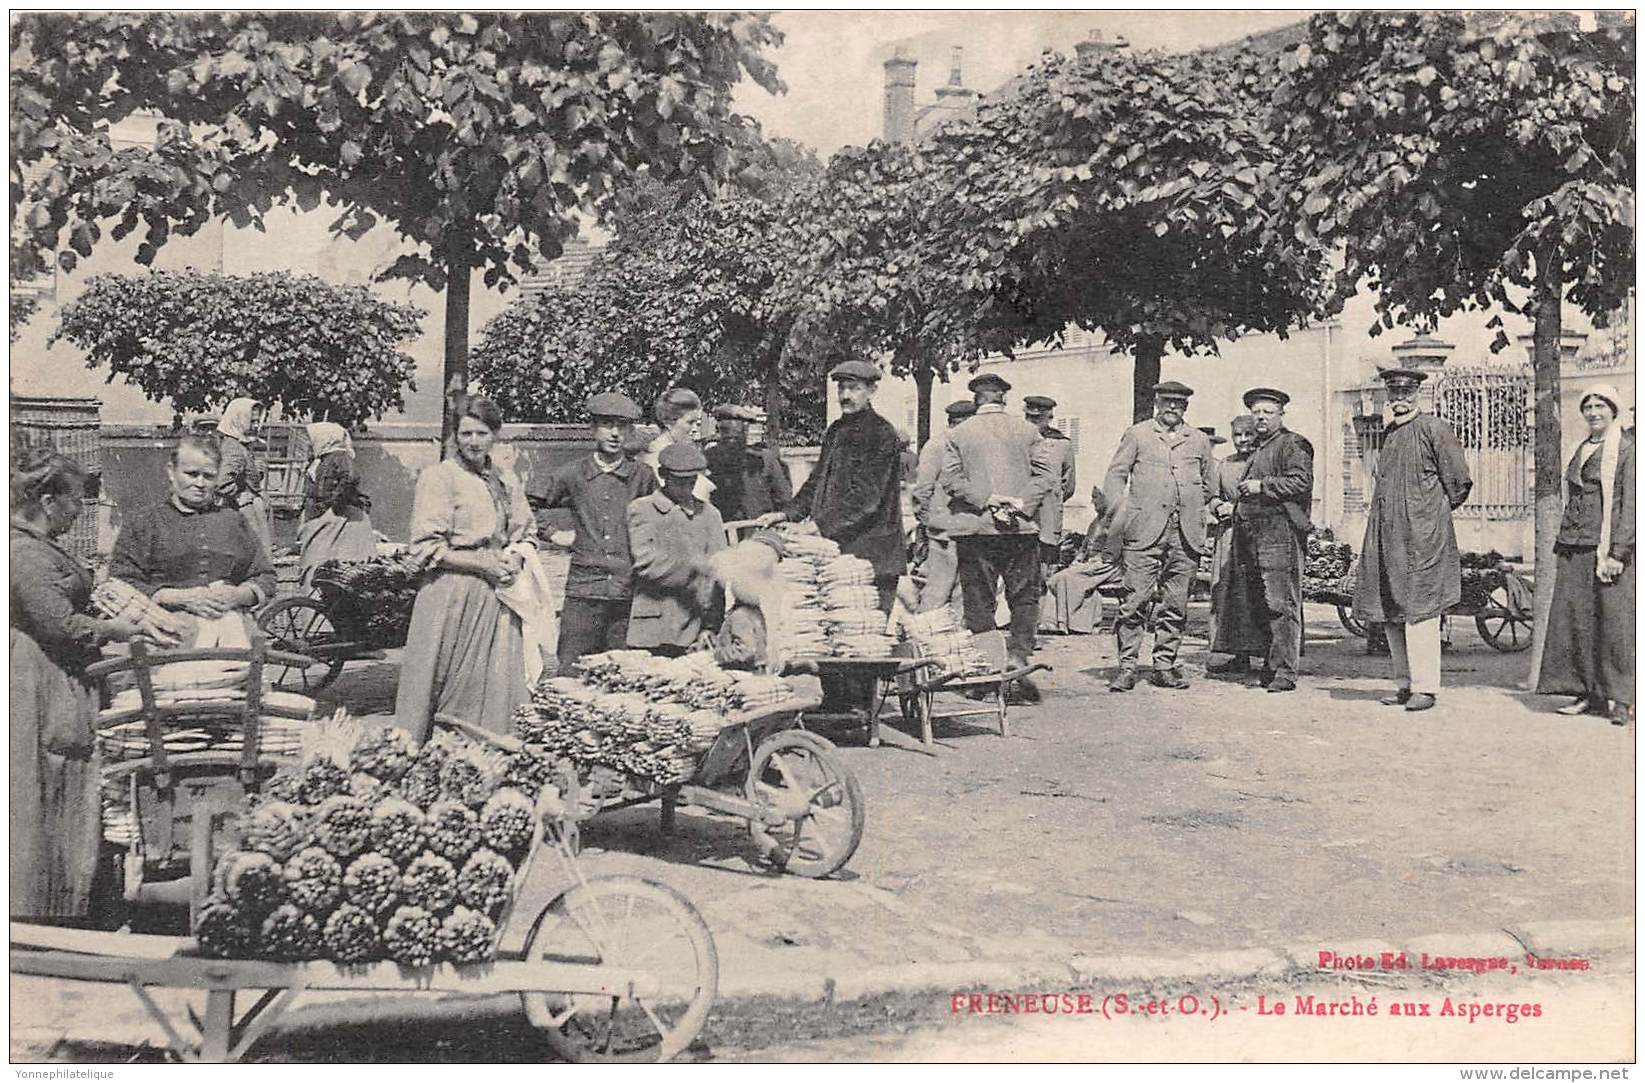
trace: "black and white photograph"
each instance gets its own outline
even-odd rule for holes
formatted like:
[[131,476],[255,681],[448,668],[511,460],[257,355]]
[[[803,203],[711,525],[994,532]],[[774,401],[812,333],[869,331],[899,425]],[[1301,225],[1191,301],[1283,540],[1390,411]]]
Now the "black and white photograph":
[[175,1062],[388,1074],[443,1064],[1092,1064],[1120,1079],[1219,1078],[1626,1079],[1637,1058],[1635,9],[79,10],[9,11],[9,1056],[17,1079],[105,1079]]

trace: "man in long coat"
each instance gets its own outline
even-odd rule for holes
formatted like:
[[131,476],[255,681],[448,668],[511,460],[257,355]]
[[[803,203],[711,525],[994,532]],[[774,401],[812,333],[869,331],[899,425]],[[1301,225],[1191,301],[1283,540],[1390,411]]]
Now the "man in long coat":
[[1290,396],[1273,388],[1253,388],[1242,399],[1250,414],[1257,443],[1248,458],[1233,512],[1233,554],[1227,599],[1232,606],[1244,606],[1253,616],[1266,647],[1263,679],[1269,693],[1294,691],[1301,644],[1301,582],[1313,489],[1313,448],[1307,439],[1284,428],[1284,408]]
[[1054,569],[1060,565],[1060,545],[1063,531],[1064,503],[1073,497],[1077,485],[1073,441],[1053,425],[1056,401],[1046,396],[1030,395],[1023,398],[1025,419],[1038,430],[1046,446],[1042,449],[1049,463],[1053,484],[1040,506],[1039,521],[1042,563]]
[[[1010,618],[1005,650],[1011,667],[1027,666],[1034,647],[1043,582],[1039,548],[1039,507],[1052,485],[1043,440],[1035,426],[1005,413],[1004,400],[1010,384],[995,373],[983,373],[969,383],[978,405],[975,416],[948,433],[939,479],[948,493],[949,531],[956,545],[967,629],[976,634],[996,629],[996,589],[1002,580]],[[1025,678],[1018,682],[1017,691],[1030,702],[1038,701],[1038,689]]]
[[1461,447],[1450,427],[1436,417],[1418,410],[1418,393],[1426,372],[1401,368],[1382,371],[1392,412],[1379,456],[1354,601],[1354,613],[1362,622],[1383,624],[1395,667],[1397,691],[1380,702],[1388,706],[1402,705],[1410,712],[1434,707],[1440,682],[1440,616],[1461,601],[1461,565],[1452,514],[1466,499],[1473,485]]
[[715,488],[710,498],[726,522],[751,520],[783,507],[793,496],[792,483],[777,451],[763,446],[752,446],[748,440],[749,425],[759,416],[755,408],[726,403],[715,408],[713,415],[717,424],[717,440],[704,451],[709,464],[709,476]]
[[628,528],[633,560],[633,597],[628,626],[628,647],[672,655],[684,654],[695,645],[703,631],[719,627],[723,604],[710,559],[727,546],[722,519],[712,504],[695,496],[695,488],[708,463],[694,443],[680,442],[664,446],[658,454],[662,489],[632,501],[628,508]]
[[1123,546],[1122,564],[1127,594],[1115,622],[1120,666],[1109,687],[1112,692],[1128,692],[1135,687],[1141,637],[1146,624],[1153,623],[1154,639],[1152,684],[1177,690],[1188,685],[1176,661],[1185,624],[1189,587],[1207,543],[1204,513],[1207,494],[1214,490],[1216,466],[1208,436],[1183,422],[1192,389],[1174,380],[1155,385],[1155,417],[1129,427],[1123,435],[1101,488],[1125,510],[1122,518],[1117,512],[1111,531]]

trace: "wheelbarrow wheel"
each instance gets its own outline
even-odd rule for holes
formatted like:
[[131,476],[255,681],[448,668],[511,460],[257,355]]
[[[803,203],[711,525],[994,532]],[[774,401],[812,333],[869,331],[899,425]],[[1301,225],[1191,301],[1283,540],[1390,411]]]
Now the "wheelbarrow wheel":
[[[324,648],[337,640],[337,634],[325,606],[315,599],[302,596],[278,598],[261,611],[257,618],[258,627],[266,634],[271,648],[312,657],[316,648]],[[345,659],[333,657],[317,659],[307,667],[270,665],[270,678],[274,687],[283,691],[312,695],[330,685],[343,670]]]
[[1476,629],[1487,644],[1499,651],[1511,653],[1528,649],[1532,642],[1532,613],[1514,605],[1506,586],[1500,585],[1488,592],[1486,606],[1475,615]]
[[1336,608],[1339,621],[1348,632],[1360,638],[1366,638],[1368,630],[1365,624],[1356,618],[1350,606],[1338,604]]
[[764,857],[778,868],[808,878],[824,877],[847,864],[860,843],[865,825],[865,800],[855,775],[839,760],[838,751],[830,741],[806,731],[790,730],[771,735],[756,748],[744,789],[749,800],[757,805],[777,808],[789,818],[777,828],[751,818],[749,828]]
[[527,962],[566,963],[641,970],[657,979],[659,987],[655,998],[543,992],[521,993],[525,1014],[558,1056],[576,1063],[665,1062],[687,1049],[700,1033],[717,994],[718,958],[711,933],[697,910],[682,895],[661,884],[631,876],[594,877],[562,894],[542,911],[526,945]]

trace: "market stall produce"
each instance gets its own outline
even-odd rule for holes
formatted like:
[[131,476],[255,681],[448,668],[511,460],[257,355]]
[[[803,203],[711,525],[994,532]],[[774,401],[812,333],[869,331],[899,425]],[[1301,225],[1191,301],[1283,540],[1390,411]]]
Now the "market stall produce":
[[[828,740],[792,728],[799,713],[816,703],[799,697],[787,681],[779,677],[720,669],[707,651],[667,660],[634,650],[587,655],[579,661],[579,676],[546,678],[515,715],[515,733],[539,759],[536,764],[515,763],[510,771],[554,771],[556,762],[567,766],[568,799],[581,817],[654,799],[662,802],[664,830],[671,830],[677,804],[692,804],[745,818],[766,861],[800,875],[820,877],[842,867],[856,850],[864,827],[864,803],[859,785]],[[723,792],[741,781],[741,794]]]
[[[304,759],[291,762],[236,804],[197,808],[195,835],[204,853],[192,873],[194,939],[105,933],[12,924],[12,972],[129,985],[184,1060],[239,1060],[302,991],[518,993],[530,1019],[558,1054],[575,1059],[666,1059],[684,1049],[702,1028],[717,988],[717,958],[709,931],[689,903],[666,887],[632,877],[585,877],[578,867],[562,802],[535,755],[518,742],[453,723],[421,750],[391,732],[338,717],[306,734]],[[193,1015],[200,1039],[185,1039],[147,990],[157,985],[205,991],[205,1011]],[[404,792],[410,779],[436,778],[426,808],[391,793],[372,804],[334,786],[363,774]],[[254,989],[263,994],[237,1019],[235,995]],[[490,793],[477,809],[471,804],[482,785]]]

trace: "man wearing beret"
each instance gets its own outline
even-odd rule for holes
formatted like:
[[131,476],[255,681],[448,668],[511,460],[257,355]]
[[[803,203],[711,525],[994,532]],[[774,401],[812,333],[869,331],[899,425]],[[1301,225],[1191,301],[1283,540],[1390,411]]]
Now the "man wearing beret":
[[1154,386],[1155,416],[1125,430],[1101,488],[1126,512],[1115,514],[1111,531],[1123,547],[1121,561],[1127,594],[1115,622],[1120,667],[1108,687],[1115,692],[1128,692],[1135,687],[1141,638],[1146,624],[1152,623],[1154,635],[1152,684],[1177,690],[1188,686],[1177,661],[1185,623],[1189,587],[1207,543],[1204,512],[1207,495],[1214,490],[1216,466],[1208,436],[1183,421],[1192,389],[1174,380]]
[[1473,486],[1462,448],[1448,424],[1418,409],[1419,388],[1427,373],[1398,367],[1379,373],[1387,388],[1390,413],[1381,450],[1362,549],[1353,612],[1362,622],[1383,624],[1396,672],[1397,691],[1380,702],[1412,711],[1427,710],[1435,705],[1440,682],[1440,615],[1460,602],[1461,565],[1452,514],[1466,499]]
[[1072,497],[1077,487],[1073,441],[1053,425],[1056,400],[1040,395],[1030,395],[1023,398],[1025,419],[1038,430],[1046,445],[1043,452],[1047,458],[1052,478],[1052,489],[1042,501],[1038,518],[1039,522],[1042,563],[1054,568],[1060,565],[1060,546],[1063,527],[1063,503]]
[[561,614],[557,650],[560,672],[566,673],[577,657],[626,646],[632,584],[627,508],[632,501],[656,491],[658,481],[650,466],[624,456],[624,447],[642,413],[635,401],[619,393],[607,392],[592,396],[585,405],[592,425],[593,452],[562,467],[548,478],[546,485],[527,494],[537,509],[569,509],[576,524],[564,606]]
[[634,569],[634,596],[629,621],[627,646],[676,656],[692,649],[704,631],[719,627],[722,603],[710,558],[727,546],[722,519],[713,505],[696,497],[693,490],[708,465],[702,451],[689,441],[670,444],[659,451],[661,490],[634,500],[627,508]]
[[786,467],[775,450],[748,443],[749,424],[764,417],[753,407],[724,403],[713,410],[719,437],[706,451],[710,479],[716,487],[710,498],[726,522],[750,520],[781,508],[792,498],[793,491]]
[[907,568],[901,509],[901,472],[897,429],[869,405],[880,378],[880,369],[865,361],[847,360],[830,370],[842,415],[825,430],[817,464],[797,494],[781,509],[758,518],[759,525],[812,518],[822,536],[838,543],[843,553],[861,557],[873,564],[881,609],[889,614],[898,578]]
[[[1010,619],[1006,645],[1007,660],[1012,667],[1027,666],[1034,647],[1043,584],[1039,544],[1039,508],[1054,484],[1044,442],[1035,426],[1005,413],[1004,398],[1011,385],[996,373],[983,373],[969,383],[977,404],[976,416],[948,433],[939,483],[948,491],[949,531],[955,539],[967,629],[976,634],[996,629],[996,585],[1003,580]],[[1018,682],[1018,692],[1031,703],[1039,699],[1038,689],[1025,678]]]
[[[1313,491],[1313,447],[1305,438],[1284,428],[1284,408],[1290,397],[1272,388],[1252,388],[1243,396],[1256,442],[1248,457],[1232,513],[1233,545],[1230,578],[1225,597],[1229,606],[1245,608],[1266,647],[1263,680],[1269,693],[1294,691],[1301,643],[1301,582]],[[1246,661],[1244,653],[1214,672],[1232,672]]]
[[[914,514],[925,534],[926,553],[922,569],[925,580],[919,599],[919,610],[923,613],[949,604],[957,614],[964,612],[958,572],[958,560],[954,541],[948,534],[948,492],[939,482],[947,442],[947,432],[932,436],[921,450],[916,469],[911,498]],[[945,407],[949,431],[977,413],[976,404],[969,400],[960,400]]]

